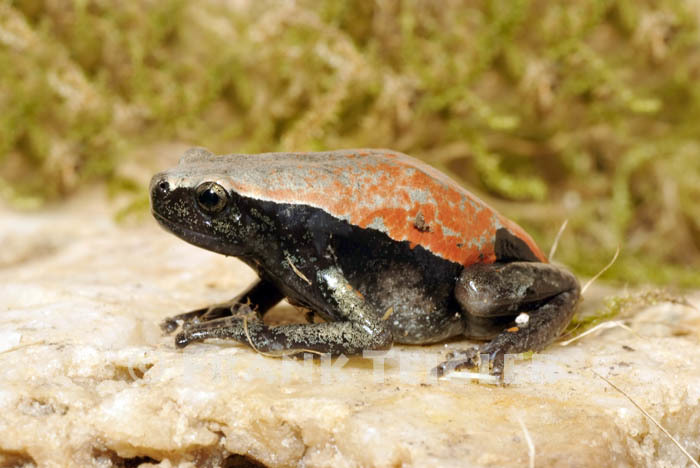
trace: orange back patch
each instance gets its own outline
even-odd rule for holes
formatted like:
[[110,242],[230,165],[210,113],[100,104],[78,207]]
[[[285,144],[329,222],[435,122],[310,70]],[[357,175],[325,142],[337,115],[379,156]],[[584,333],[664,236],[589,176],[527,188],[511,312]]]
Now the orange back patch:
[[205,160],[200,157],[188,160],[186,156],[171,174],[183,173],[182,178],[217,181],[244,196],[281,203],[304,204],[320,208],[333,216],[360,227],[375,229],[385,233],[393,240],[409,242],[411,246],[420,245],[438,256],[463,265],[494,262],[496,258],[494,248],[496,229],[505,228],[524,241],[538,259],[546,263],[546,257],[524,230],[499,214],[482,201],[441,172],[407,155],[386,150],[367,150],[363,149],[313,153],[267,153],[255,155],[235,155],[213,156]]

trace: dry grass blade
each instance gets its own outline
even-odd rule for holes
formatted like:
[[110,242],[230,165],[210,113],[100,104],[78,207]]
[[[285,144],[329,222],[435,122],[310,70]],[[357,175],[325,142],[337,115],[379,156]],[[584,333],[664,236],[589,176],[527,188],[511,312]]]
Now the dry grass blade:
[[620,253],[620,247],[618,246],[614,255],[610,262],[593,277],[587,282],[581,290],[581,296],[583,296],[590,285],[595,281],[613,265],[617,259]]
[[243,316],[243,324],[244,330],[248,343],[255,352],[261,355],[268,357],[280,358],[281,357],[296,355],[302,353],[308,353],[317,355],[321,356],[325,354],[315,350],[305,349],[283,350],[277,353],[272,353],[264,352],[258,349],[253,342],[249,329],[248,324],[248,318]]
[[563,233],[566,228],[568,223],[568,219],[566,219],[562,224],[555,238],[549,253],[548,257],[550,262],[552,261],[553,257],[556,252],[559,242]]
[[559,344],[562,346],[567,346],[576,341],[588,335],[593,333],[598,330],[602,329],[606,329],[618,327],[622,328],[634,334],[639,337],[639,335],[633,330],[622,322],[620,321],[606,321],[608,322],[603,322],[568,340],[564,341]]
[[293,271],[297,276],[303,280],[308,284],[311,285],[312,283],[296,266],[292,261],[289,255],[287,255],[286,258],[287,263],[289,264]]
[[535,457],[536,453],[535,451],[535,447],[529,432],[522,419],[520,415],[516,415],[519,425],[520,425],[524,435],[526,443],[528,447],[529,468],[535,468]]
[[38,346],[47,344],[47,342],[43,341],[25,343],[21,343],[14,346],[9,347],[6,349],[0,351],[0,354],[4,354],[13,352],[22,349],[29,347]]
[[483,373],[463,371],[459,371],[450,373],[442,377],[449,380],[455,379],[464,380],[478,380],[479,382],[497,385],[501,383],[500,377],[499,376]]

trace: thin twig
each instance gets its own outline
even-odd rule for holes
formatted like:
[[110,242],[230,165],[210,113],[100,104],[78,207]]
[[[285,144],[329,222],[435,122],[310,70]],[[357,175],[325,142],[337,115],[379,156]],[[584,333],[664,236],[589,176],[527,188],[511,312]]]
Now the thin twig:
[[600,374],[591,369],[591,371],[598,377],[605,381],[605,382],[624,396],[638,409],[648,418],[672,441],[697,468],[700,468],[700,463],[688,453],[686,449],[658,422],[648,412],[632,399],[629,395],[608,379]]

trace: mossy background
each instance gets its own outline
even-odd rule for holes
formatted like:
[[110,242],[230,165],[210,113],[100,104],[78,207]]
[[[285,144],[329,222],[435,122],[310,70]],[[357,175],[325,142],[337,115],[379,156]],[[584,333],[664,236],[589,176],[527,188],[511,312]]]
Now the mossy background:
[[605,277],[628,283],[652,282],[699,287],[700,275],[700,0],[629,0],[548,2],[543,0],[440,1],[324,0],[271,1],[253,0],[134,0],[122,3],[102,0],[2,0],[0,7],[0,195],[21,207],[59,201],[85,185],[103,181],[134,191],[137,200],[144,200],[145,189],[120,175],[119,165],[134,149],[159,142],[176,142],[204,146],[219,153],[366,147],[388,147],[417,156],[451,174],[528,229],[547,250],[563,220],[570,219],[555,258],[588,276],[607,263],[618,245],[622,255]]

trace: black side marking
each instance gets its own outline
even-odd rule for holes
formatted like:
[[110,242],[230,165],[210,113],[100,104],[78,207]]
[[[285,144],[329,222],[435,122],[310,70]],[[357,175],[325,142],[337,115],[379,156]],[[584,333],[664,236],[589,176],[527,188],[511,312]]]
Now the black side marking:
[[538,262],[540,261],[524,241],[511,233],[505,228],[501,228],[496,231],[495,248],[495,254],[498,262],[523,261]]

